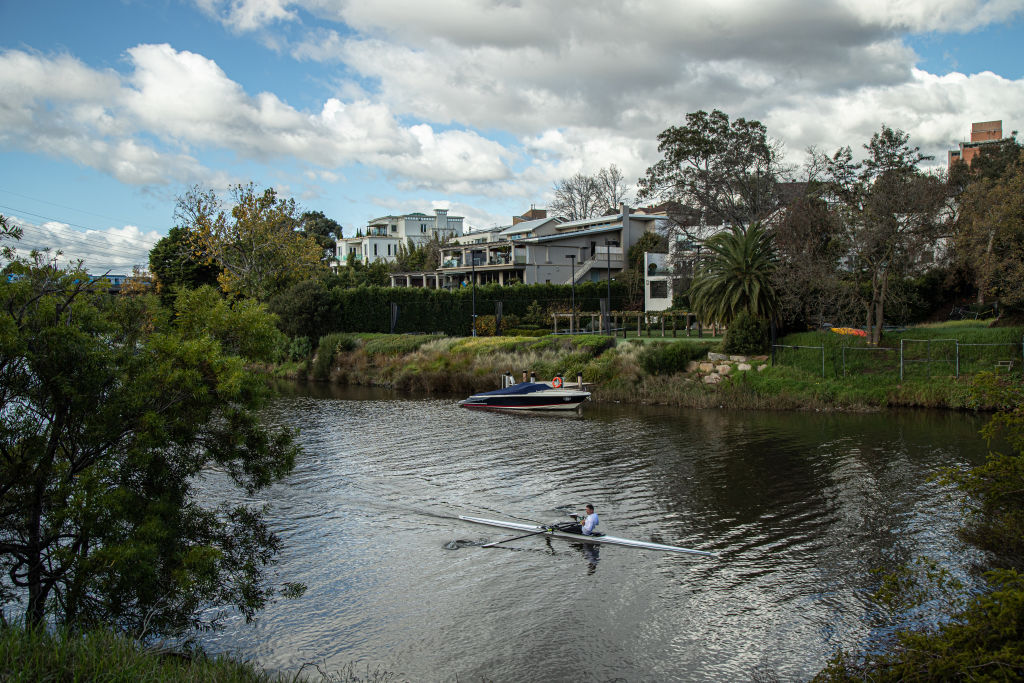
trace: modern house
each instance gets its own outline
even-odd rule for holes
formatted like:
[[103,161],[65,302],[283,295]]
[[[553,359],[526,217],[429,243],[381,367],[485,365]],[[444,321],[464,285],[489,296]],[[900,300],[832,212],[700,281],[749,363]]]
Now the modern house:
[[448,209],[434,209],[434,215],[414,213],[397,216],[391,215],[374,219],[368,222],[367,227],[354,237],[337,239],[337,258],[342,267],[354,261],[368,263],[379,260],[393,262],[399,253],[399,249],[407,246],[411,240],[414,245],[420,246],[433,237],[443,240],[457,238],[463,234],[463,217],[448,215]]
[[470,233],[456,239],[455,243],[442,248],[441,266],[435,271],[427,273],[397,273],[391,275],[391,284],[396,287],[423,286],[441,288],[454,288],[473,284],[536,284],[540,283],[567,284],[589,281],[603,281],[626,267],[625,254],[644,232],[654,229],[666,216],[631,212],[628,206],[620,205],[619,211],[610,215],[567,223],[559,218],[548,218],[535,208],[526,216],[516,218],[511,225],[483,233]]

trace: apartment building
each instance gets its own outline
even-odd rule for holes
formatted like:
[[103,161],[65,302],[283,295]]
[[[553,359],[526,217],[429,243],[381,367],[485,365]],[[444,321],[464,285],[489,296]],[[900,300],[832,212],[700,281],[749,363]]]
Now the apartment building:
[[337,240],[337,257],[342,267],[352,262],[369,263],[378,260],[393,262],[401,249],[411,242],[419,247],[433,237],[443,240],[450,240],[462,236],[464,217],[449,215],[448,209],[435,209],[433,215],[418,212],[401,215],[389,215],[371,220],[364,229],[359,230],[356,236]]

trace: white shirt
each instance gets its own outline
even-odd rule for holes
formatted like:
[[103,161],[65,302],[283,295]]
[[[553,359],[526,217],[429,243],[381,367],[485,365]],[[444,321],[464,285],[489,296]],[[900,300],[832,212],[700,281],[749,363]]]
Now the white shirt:
[[582,526],[582,534],[587,535],[592,535],[599,522],[598,514],[595,512],[587,515]]

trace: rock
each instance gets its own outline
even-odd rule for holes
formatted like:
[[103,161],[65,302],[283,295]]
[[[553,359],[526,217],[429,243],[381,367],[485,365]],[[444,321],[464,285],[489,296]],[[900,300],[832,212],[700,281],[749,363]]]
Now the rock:
[[709,362],[701,362],[699,365],[700,372],[705,373],[714,372],[714,367],[713,363]]
[[716,367],[716,371],[721,375],[728,375],[732,371],[732,367],[727,364],[721,364]]
[[766,355],[757,355],[751,357],[751,360],[754,361],[762,362],[767,361],[769,357]]
[[741,362],[735,368],[739,371],[748,371],[752,369],[752,367],[749,363]]
[[690,373],[696,371],[699,367],[698,361],[689,361],[686,366],[686,372]]
[[745,363],[749,360],[747,356],[741,355],[730,355],[729,358],[730,361],[735,362]]
[[716,374],[709,374],[702,379],[705,384],[715,384],[720,383],[723,379],[722,375]]
[[726,361],[730,358],[726,355],[713,352],[708,352],[707,356],[709,361]]
[[768,365],[766,364],[762,364],[757,367],[757,371],[760,372],[768,368]]

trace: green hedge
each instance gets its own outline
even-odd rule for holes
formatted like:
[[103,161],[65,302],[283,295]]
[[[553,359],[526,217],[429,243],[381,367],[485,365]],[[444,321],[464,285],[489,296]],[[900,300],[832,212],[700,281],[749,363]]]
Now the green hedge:
[[[360,287],[351,289],[338,288],[332,289],[331,319],[325,321],[321,334],[332,332],[371,332],[386,333],[391,332],[392,302],[398,305],[398,314],[394,333],[440,333],[451,336],[470,336],[473,305],[473,292],[471,286],[452,291],[420,288]],[[526,316],[531,305],[536,302],[544,309],[569,310],[573,294],[571,285],[544,285],[478,286],[474,295],[477,316],[494,315],[497,303],[502,302],[504,316]],[[607,283],[586,282],[575,286],[576,308],[581,311],[600,311],[600,301],[607,293]],[[625,284],[611,282],[612,310],[624,308],[627,296]]]

